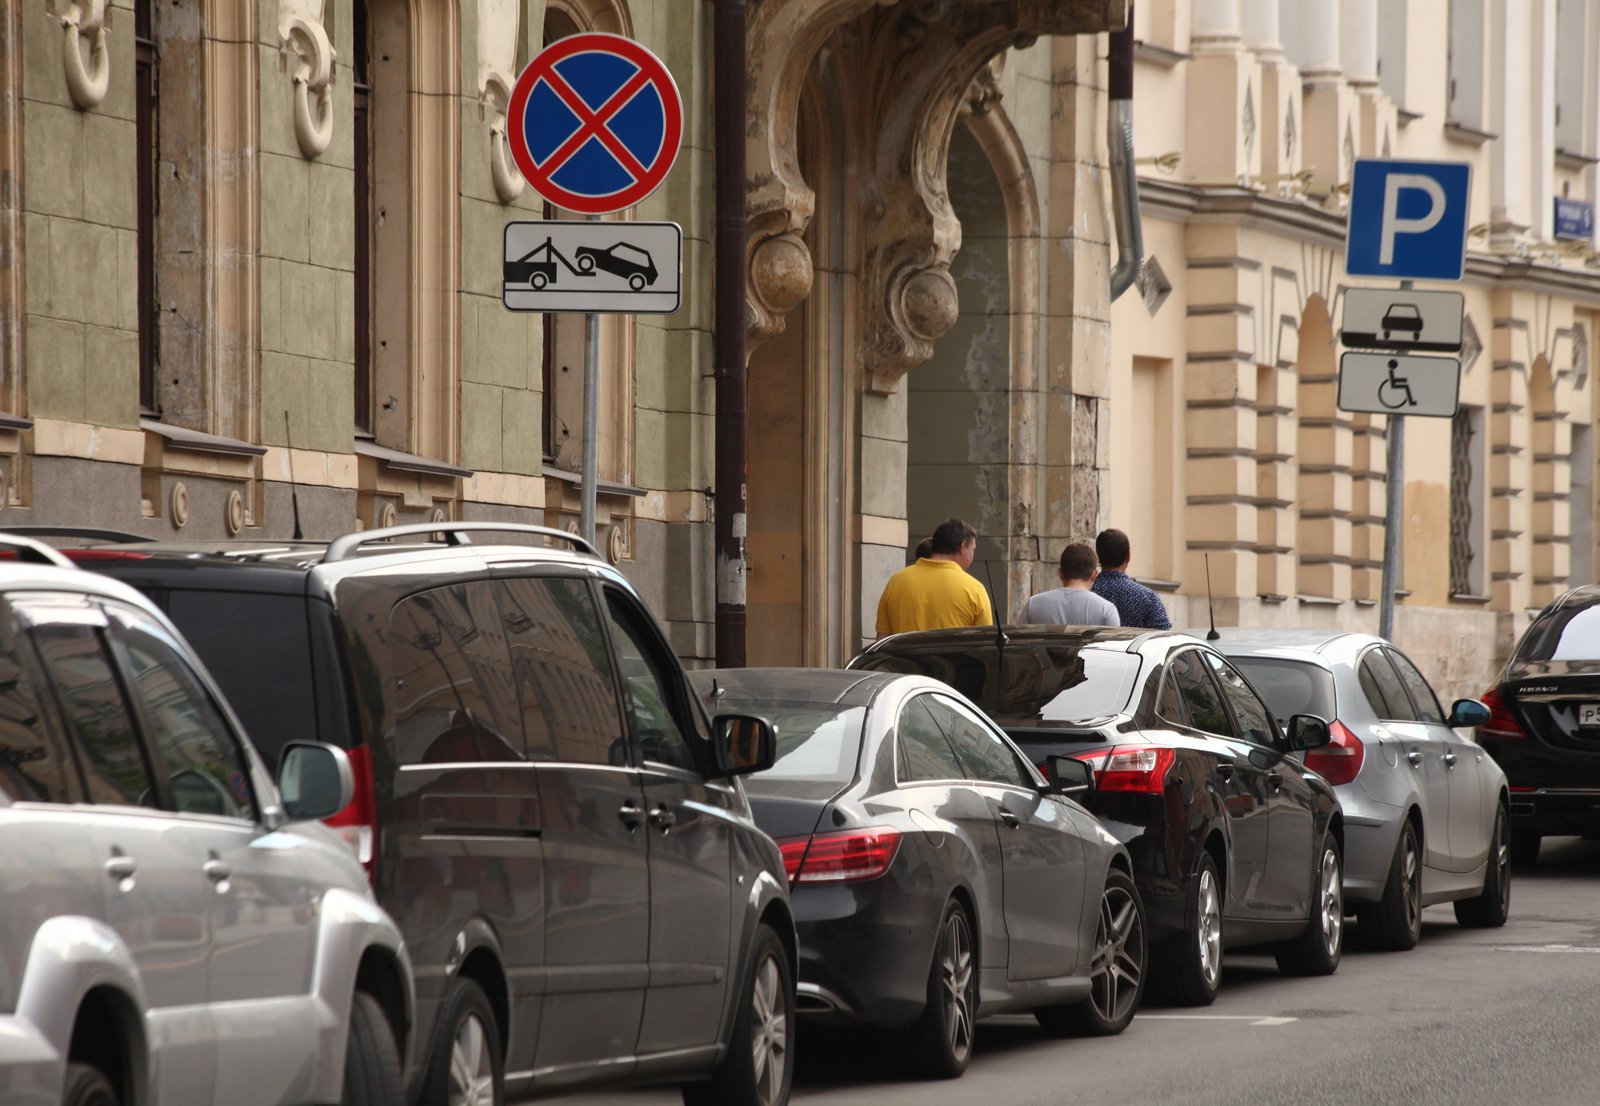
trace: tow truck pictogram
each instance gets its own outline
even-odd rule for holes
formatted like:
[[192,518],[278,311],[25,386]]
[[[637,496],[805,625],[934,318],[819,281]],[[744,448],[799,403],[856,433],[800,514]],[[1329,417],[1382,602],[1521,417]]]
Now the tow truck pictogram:
[[515,260],[503,262],[503,279],[506,286],[527,285],[536,291],[558,282],[559,269],[564,268],[574,277],[589,279],[596,276],[597,270],[626,280],[633,291],[641,291],[648,285],[654,285],[658,275],[654,261],[647,251],[628,243],[618,243],[606,249],[585,246],[576,249],[576,264],[554,246],[553,238],[547,236],[545,241]]
[[[554,246],[552,238],[547,237],[544,242],[514,261],[506,261],[503,265],[503,279],[507,286],[526,284],[538,291],[558,281],[558,263],[576,277],[586,276]],[[544,255],[542,259],[534,260],[539,255]]]

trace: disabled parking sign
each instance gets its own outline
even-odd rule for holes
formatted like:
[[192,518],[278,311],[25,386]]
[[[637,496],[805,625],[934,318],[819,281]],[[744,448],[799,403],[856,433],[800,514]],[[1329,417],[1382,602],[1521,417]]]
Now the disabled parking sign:
[[521,73],[512,92],[508,110],[508,138],[515,163],[534,190],[547,201],[566,210],[587,215],[605,215],[634,206],[654,192],[669,174],[679,152],[683,130],[683,108],[677,85],[660,58],[633,40],[595,31],[562,38],[540,52]]
[[1353,172],[1346,247],[1346,272],[1352,276],[1449,281],[1459,281],[1464,274],[1469,212],[1471,167],[1466,163],[1357,159]]

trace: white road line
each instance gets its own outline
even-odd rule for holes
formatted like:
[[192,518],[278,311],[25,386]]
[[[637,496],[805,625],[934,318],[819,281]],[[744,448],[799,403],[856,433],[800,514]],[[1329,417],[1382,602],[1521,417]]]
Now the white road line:
[[1140,1013],[1137,1017],[1141,1020],[1196,1020],[1219,1021],[1244,1021],[1253,1026],[1280,1026],[1295,1022],[1300,1019],[1288,1016],[1232,1015],[1208,1014],[1150,1014]]
[[1562,944],[1551,944],[1543,946],[1497,946],[1494,951],[1507,952],[1559,953],[1593,954],[1600,953],[1600,946],[1577,946]]

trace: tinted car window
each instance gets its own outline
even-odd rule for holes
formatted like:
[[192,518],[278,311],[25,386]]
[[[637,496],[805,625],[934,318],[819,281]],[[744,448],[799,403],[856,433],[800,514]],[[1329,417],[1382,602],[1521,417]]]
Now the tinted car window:
[[775,726],[777,734],[777,758],[773,767],[762,773],[762,779],[849,781],[855,775],[866,711],[863,707],[840,708],[835,706],[802,703],[762,702],[759,712]]
[[687,736],[674,710],[676,673],[659,654],[659,647],[639,624],[643,616],[632,605],[613,593],[608,593],[607,600],[613,639],[625,693],[645,760],[693,771],[697,766]]
[[940,726],[929,711],[932,696],[920,695],[907,702],[902,708],[897,725],[897,754],[899,777],[902,782],[911,782],[965,779],[966,773]]
[[493,655],[492,642],[498,640],[498,614],[490,614],[493,625],[487,632],[474,624],[474,617],[484,617],[482,594],[489,594],[488,611],[494,611],[491,585],[482,583],[479,603],[470,604],[463,586],[437,589],[409,597],[394,606],[390,620],[390,731],[396,760],[400,765],[521,761],[522,743],[508,654]]
[[1330,720],[1336,717],[1333,674],[1318,664],[1272,659],[1236,657],[1232,660],[1265,701],[1272,714],[1281,724],[1298,714],[1310,714]]
[[0,794],[14,802],[36,802],[57,803],[74,801],[77,791],[70,760],[47,731],[40,713],[40,702],[30,674],[18,652],[18,644],[12,634],[9,615],[0,612]]
[[1402,684],[1382,650],[1373,647],[1363,655],[1359,668],[1359,679],[1365,696],[1379,719],[1394,721],[1416,721],[1416,713]]
[[318,735],[311,653],[308,640],[307,601],[299,595],[174,590],[152,594],[203,661],[267,765],[276,768],[284,745],[293,740],[314,740]]
[[1007,741],[974,717],[960,704],[942,697],[931,697],[929,708],[945,732],[968,776],[976,780],[1032,788],[1033,782]]
[[1265,704],[1260,700],[1235,668],[1217,655],[1206,652],[1205,656],[1232,710],[1240,735],[1257,744],[1271,746],[1278,744],[1278,730]]
[[1384,653],[1393,664],[1410,695],[1421,721],[1428,723],[1442,723],[1445,717],[1436,696],[1424,677],[1404,655],[1392,649],[1385,649]]
[[587,580],[557,577],[530,577],[502,581],[501,602],[520,707],[526,754],[531,759],[595,764],[626,763],[627,759],[618,743],[625,736],[612,666],[600,617]]
[[113,610],[111,640],[129,681],[129,690],[140,707],[154,751],[165,765],[175,810],[185,813],[254,819],[255,808],[242,754],[222,717],[182,657],[135,618]]
[[127,702],[97,630],[85,625],[47,624],[35,628],[34,635],[70,731],[81,756],[90,803],[156,806],[153,783]]
[[1558,661],[1600,661],[1600,606],[1561,607],[1538,617],[1525,635],[1516,652],[1514,663]]
[[1170,665],[1162,675],[1156,701],[1156,713],[1162,720],[1179,725],[1186,726],[1190,725],[1182,694],[1177,685],[1175,676]]
[[1217,688],[1207,673],[1198,650],[1186,649],[1175,655],[1170,662],[1170,674],[1177,688],[1183,697],[1190,717],[1190,724],[1195,728],[1223,736],[1232,736],[1232,729]]

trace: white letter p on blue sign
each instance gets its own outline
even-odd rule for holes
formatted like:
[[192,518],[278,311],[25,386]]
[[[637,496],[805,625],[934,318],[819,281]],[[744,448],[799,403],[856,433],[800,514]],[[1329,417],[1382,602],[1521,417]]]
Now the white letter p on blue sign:
[[1388,161],[1362,158],[1354,164],[1347,238],[1346,270],[1350,275],[1410,279],[1457,281],[1463,276],[1470,200],[1470,165],[1464,163]]

